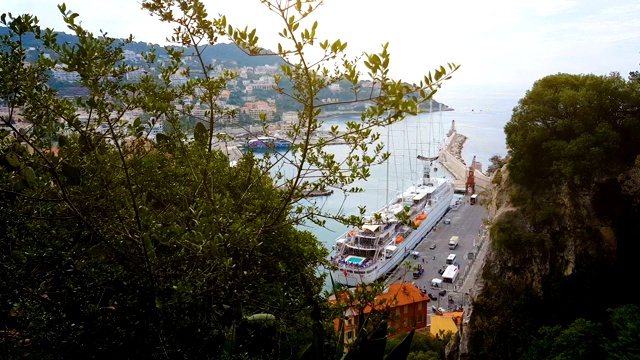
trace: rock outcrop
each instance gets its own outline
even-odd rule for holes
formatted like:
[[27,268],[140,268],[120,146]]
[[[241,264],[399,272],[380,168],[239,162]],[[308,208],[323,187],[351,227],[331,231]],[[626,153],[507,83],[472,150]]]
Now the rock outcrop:
[[[565,325],[580,317],[587,319],[605,313],[607,308],[634,301],[631,296],[624,294],[600,300],[594,304],[593,298],[605,288],[621,288],[626,285],[625,279],[640,277],[640,271],[633,263],[633,255],[639,251],[640,226],[639,197],[640,172],[637,167],[619,175],[595,179],[591,185],[581,186],[567,183],[552,185],[535,190],[525,189],[510,182],[506,164],[494,177],[494,187],[490,194],[486,194],[491,238],[482,273],[473,290],[473,310],[469,322],[464,324],[458,352],[456,359],[505,358],[490,354],[515,353],[527,347],[531,338],[541,326]],[[612,277],[612,273],[625,276]]]

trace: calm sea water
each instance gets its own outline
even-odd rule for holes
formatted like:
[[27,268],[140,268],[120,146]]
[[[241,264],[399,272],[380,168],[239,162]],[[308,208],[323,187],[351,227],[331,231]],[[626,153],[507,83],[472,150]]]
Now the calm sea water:
[[[346,195],[339,191],[334,191],[333,195],[326,197],[309,199],[330,213],[356,214],[359,206],[366,206],[368,215],[384,206],[393,196],[419,178],[422,167],[415,155],[434,155],[436,150],[438,134],[446,134],[454,120],[457,132],[467,137],[462,153],[465,163],[470,164],[474,156],[482,165],[484,171],[489,164],[489,158],[495,155],[504,157],[507,153],[503,128],[510,119],[512,111],[520,97],[516,94],[461,94],[442,101],[456,110],[421,115],[416,117],[409,117],[402,122],[392,126],[388,132],[381,130],[382,139],[393,154],[388,164],[371,168],[372,176],[366,181],[360,182],[356,185],[364,189],[363,193]],[[314,233],[321,242],[330,250],[335,240],[347,230],[345,226],[329,220],[324,228],[312,225],[305,228]],[[336,125],[342,127],[346,121],[358,119],[358,117],[344,115],[324,119],[326,126]],[[345,148],[338,145],[331,148],[338,156]],[[329,284],[324,288],[329,289]]]

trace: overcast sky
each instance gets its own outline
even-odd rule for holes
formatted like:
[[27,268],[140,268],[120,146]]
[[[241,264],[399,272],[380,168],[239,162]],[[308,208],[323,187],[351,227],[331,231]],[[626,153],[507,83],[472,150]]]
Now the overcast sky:
[[[636,0],[400,0],[326,0],[314,19],[318,21],[318,38],[331,40],[340,39],[348,43],[347,52],[354,57],[363,52],[377,52],[383,43],[390,42],[392,76],[414,82],[438,65],[453,61],[462,67],[440,92],[441,100],[472,91],[523,95],[537,79],[555,73],[592,73],[600,75],[616,71],[627,77],[629,71],[640,69],[640,1]],[[79,13],[83,25],[91,31],[105,30],[113,37],[125,37],[132,33],[137,41],[161,43],[171,34],[170,28],[140,9],[140,0],[112,0],[104,1],[70,0],[66,2],[69,10]],[[210,15],[224,14],[235,27],[256,28],[265,48],[277,49],[278,33],[283,27],[282,23],[257,0],[232,0],[222,1],[204,0]],[[42,25],[61,31],[66,30],[56,7],[59,2],[54,0],[2,0],[0,12],[31,13],[39,18]]]

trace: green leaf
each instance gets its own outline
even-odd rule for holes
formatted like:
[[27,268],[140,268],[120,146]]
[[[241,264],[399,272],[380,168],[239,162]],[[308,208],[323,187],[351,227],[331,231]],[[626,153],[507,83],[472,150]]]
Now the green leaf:
[[410,351],[410,346],[416,329],[412,329],[410,333],[403,339],[401,343],[396,346],[385,358],[385,360],[403,360],[407,359]]
[[169,142],[170,137],[164,134],[160,133],[159,133],[157,134],[156,135],[156,140],[158,144],[165,144]]
[[63,135],[58,135],[58,145],[59,147],[63,147],[67,145],[68,143],[68,139]]
[[273,321],[276,319],[274,315],[270,314],[262,313],[258,313],[260,314],[255,314],[245,317],[246,320],[250,322],[260,322]]
[[62,172],[64,176],[68,179],[70,184],[75,185],[79,185],[80,183],[81,176],[81,172],[80,168],[72,166],[65,162],[65,163],[62,164]]
[[16,169],[19,169],[21,165],[20,159],[19,159],[18,155],[13,152],[10,152],[6,154],[5,157],[10,166]]
[[201,144],[206,145],[208,142],[208,137],[207,130],[203,123],[199,122],[195,125],[194,132],[194,137],[195,141]]
[[31,188],[35,187],[36,183],[36,175],[34,171],[31,167],[23,167],[20,172],[22,176],[26,182],[29,187]]

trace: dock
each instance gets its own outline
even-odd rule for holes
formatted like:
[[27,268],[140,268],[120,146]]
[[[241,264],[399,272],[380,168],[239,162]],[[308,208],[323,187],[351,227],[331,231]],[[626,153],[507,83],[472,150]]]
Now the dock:
[[[437,308],[442,307],[449,310],[457,309],[468,305],[470,300],[469,292],[479,271],[476,265],[481,265],[483,259],[479,255],[480,251],[485,247],[488,235],[484,225],[488,214],[486,209],[479,204],[469,205],[469,196],[460,197],[460,203],[457,210],[449,210],[435,226],[418,244],[415,248],[407,250],[407,257],[387,276],[386,284],[407,281],[413,283],[424,292],[434,297],[429,303]],[[456,254],[455,265],[459,266],[457,279],[451,283],[442,282],[438,287],[432,287],[432,279],[442,279],[442,273],[447,266],[446,261],[450,254]],[[455,249],[451,250],[448,246],[449,239],[453,236],[459,236],[459,242]],[[424,273],[416,279],[413,274],[419,266],[424,267]],[[444,289],[447,294],[439,295]],[[413,255],[414,250],[419,255]]]
[[[465,184],[467,179],[469,168],[461,159],[460,154],[464,140],[467,140],[465,136],[458,133],[453,126],[449,132],[450,139],[446,147],[440,151],[438,161],[445,167],[447,171],[455,177],[454,186],[457,192],[464,192],[465,188]],[[489,190],[492,186],[492,179],[477,169],[474,169],[475,186],[481,190]]]

